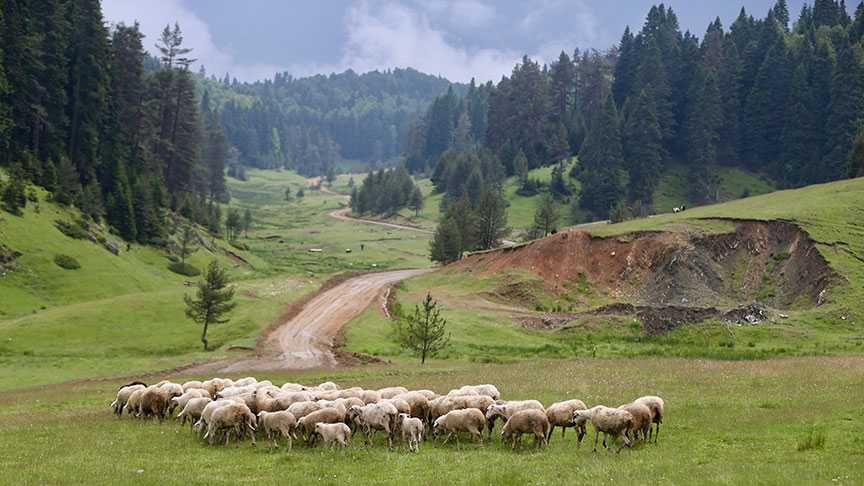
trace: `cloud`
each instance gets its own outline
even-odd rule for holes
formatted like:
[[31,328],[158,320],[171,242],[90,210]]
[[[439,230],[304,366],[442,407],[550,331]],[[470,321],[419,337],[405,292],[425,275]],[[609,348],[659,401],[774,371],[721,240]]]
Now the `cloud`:
[[[503,49],[470,49],[452,44],[447,39],[447,32],[433,27],[426,12],[393,2],[369,2],[365,1],[352,6],[346,15],[347,43],[344,48],[341,64],[360,72],[376,69],[399,67],[413,67],[423,72],[440,75],[454,81],[467,81],[475,76],[479,81],[496,80],[508,72],[521,56],[517,52]],[[481,10],[475,7],[467,7],[475,13],[471,21],[481,21],[484,14],[478,14]],[[461,1],[457,8],[464,8]]]
[[145,35],[144,46],[148,52],[157,53],[155,45],[164,27],[169,24],[179,23],[184,35],[185,45],[194,49],[190,55],[198,60],[197,65],[204,65],[209,72],[221,77],[227,72],[238,79],[250,81],[270,77],[276,72],[287,70],[284,66],[272,64],[247,64],[237,61],[234,54],[216,46],[207,24],[193,12],[184,6],[180,0],[150,0],[145,3],[138,0],[103,0],[102,5],[104,17],[112,24],[123,22],[128,25],[138,21],[141,29]]

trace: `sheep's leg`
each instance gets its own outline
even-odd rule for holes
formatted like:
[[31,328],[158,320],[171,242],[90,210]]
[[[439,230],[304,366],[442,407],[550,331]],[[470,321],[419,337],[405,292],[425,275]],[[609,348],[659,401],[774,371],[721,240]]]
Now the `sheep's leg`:
[[656,425],[656,433],[654,437],[654,442],[656,445],[658,438],[659,440],[660,427],[660,425],[659,421]]
[[[596,452],[598,440],[599,440],[599,434],[600,434],[599,430],[595,430],[595,440],[594,445],[593,452]],[[605,441],[605,438],[604,439]]]
[[547,434],[547,441],[549,437],[550,439],[554,430],[555,426],[550,426],[549,430]]
[[580,447],[585,435],[587,434],[587,428],[585,424],[581,424],[577,429],[577,447]]
[[[447,445],[445,444],[449,441],[453,434],[451,433],[453,432],[449,432],[447,436],[446,435],[444,442],[441,444],[443,445]],[[457,438],[458,440],[458,435]]]

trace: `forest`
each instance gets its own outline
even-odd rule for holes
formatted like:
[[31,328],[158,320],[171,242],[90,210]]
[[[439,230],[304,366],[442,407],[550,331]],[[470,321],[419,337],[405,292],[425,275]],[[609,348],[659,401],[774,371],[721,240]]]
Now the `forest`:
[[107,221],[124,240],[158,245],[165,242],[167,212],[176,212],[217,232],[222,224],[218,203],[228,202],[223,169],[230,149],[216,112],[211,109],[207,95],[199,96],[190,66],[195,62],[178,25],[166,26],[159,39],[151,39],[158,47],[158,60],[145,53],[142,34],[137,24],[106,27],[99,0],[66,1],[58,0],[6,0],[0,3],[0,163],[10,176],[2,195],[5,207],[14,213],[27,203],[30,183],[48,189],[54,202],[77,206],[89,219]]
[[[525,192],[536,191],[525,172],[578,155],[579,161],[568,174],[582,186],[578,206],[592,218],[605,219],[614,207],[625,204],[636,213],[650,213],[653,195],[665,167],[670,164],[686,165],[692,199],[705,203],[717,200],[717,166],[741,167],[766,176],[787,188],[861,175],[860,155],[864,149],[864,2],[850,18],[844,1],[818,0],[811,6],[806,4],[793,24],[786,1],[779,0],[761,20],[743,10],[727,30],[717,18],[701,38],[681,30],[674,10],[661,4],[652,8],[638,33],[626,28],[619,44],[608,50],[564,52],[547,67],[527,57],[497,84],[470,85],[464,97],[451,90],[437,98],[412,128],[405,163],[413,173],[431,173],[437,189],[453,200],[471,192],[476,199],[484,182],[498,184],[504,174],[521,178]],[[567,196],[566,189],[553,192]]]

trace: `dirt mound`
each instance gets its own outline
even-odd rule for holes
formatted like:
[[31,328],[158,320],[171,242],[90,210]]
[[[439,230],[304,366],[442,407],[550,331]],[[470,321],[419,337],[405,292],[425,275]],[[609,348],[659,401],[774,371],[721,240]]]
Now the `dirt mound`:
[[489,275],[515,269],[526,270],[540,276],[550,291],[564,293],[569,285],[587,279],[590,285],[617,301],[652,307],[714,308],[733,309],[755,301],[779,309],[792,306],[817,305],[820,293],[837,278],[807,233],[789,222],[735,221],[735,231],[722,234],[707,234],[676,232],[647,232],[608,238],[596,237],[582,231],[565,232],[518,247],[472,255],[456,264],[466,271]]

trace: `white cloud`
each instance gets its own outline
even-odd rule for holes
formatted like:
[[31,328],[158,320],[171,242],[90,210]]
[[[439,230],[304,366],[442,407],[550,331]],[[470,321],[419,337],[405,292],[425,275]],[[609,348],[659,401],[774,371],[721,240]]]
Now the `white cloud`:
[[467,81],[474,77],[481,81],[496,80],[502,75],[510,72],[514,64],[520,57],[519,53],[510,50],[488,49],[471,50],[449,43],[446,39],[447,32],[434,28],[425,13],[394,2],[378,3],[361,2],[351,8],[346,17],[348,40],[343,52],[342,65],[360,72],[376,69],[399,67],[413,67],[424,72],[444,76],[453,81]]
[[194,49],[190,55],[198,60],[197,66],[203,64],[209,72],[221,77],[227,72],[241,80],[254,80],[272,76],[276,71],[285,71],[284,67],[267,64],[246,64],[238,61],[233,54],[216,46],[206,23],[193,12],[186,8],[180,0],[150,0],[143,2],[136,0],[103,0],[102,5],[104,17],[111,23],[124,22],[129,25],[138,20],[142,31],[146,36],[143,47],[152,53],[156,52],[155,45],[164,26],[178,22],[184,35],[185,45]]

